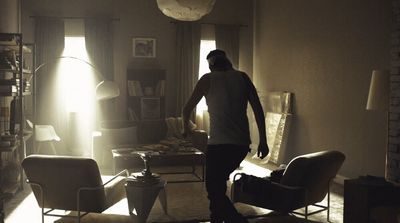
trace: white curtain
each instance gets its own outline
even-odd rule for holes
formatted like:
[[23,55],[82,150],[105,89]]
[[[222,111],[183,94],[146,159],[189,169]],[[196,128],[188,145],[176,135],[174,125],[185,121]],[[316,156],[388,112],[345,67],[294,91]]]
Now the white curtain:
[[176,35],[177,59],[177,71],[178,75],[177,84],[176,113],[181,114],[183,107],[187,101],[191,94],[198,79],[199,64],[200,44],[200,25],[196,23],[186,22],[179,22],[175,25],[177,25]]
[[61,154],[66,152],[66,139],[68,135],[68,124],[67,122],[68,118],[66,108],[62,104],[63,99],[56,93],[58,90],[57,81],[59,77],[55,71],[57,64],[54,59],[60,56],[64,49],[64,42],[65,36],[64,21],[60,19],[40,17],[35,19],[35,33],[36,55],[36,68],[43,63],[47,63],[35,75],[34,101],[35,103],[34,114],[35,124],[45,124],[52,125],[62,140],[57,146],[57,152]]
[[235,69],[238,69],[239,61],[239,47],[240,43],[239,39],[240,27],[239,25],[221,25],[217,24],[215,27],[215,32],[216,46],[217,48],[225,51],[232,64]]
[[[89,56],[90,60],[98,69],[103,77],[107,80],[114,80],[113,38],[113,27],[112,20],[107,18],[86,18],[85,21],[85,41],[87,52]],[[98,101],[97,116],[96,121],[109,120],[117,119],[117,117],[114,117],[116,113],[115,106],[115,99],[109,99],[111,100]],[[101,124],[97,123],[97,127]],[[98,82],[103,80],[97,80]]]

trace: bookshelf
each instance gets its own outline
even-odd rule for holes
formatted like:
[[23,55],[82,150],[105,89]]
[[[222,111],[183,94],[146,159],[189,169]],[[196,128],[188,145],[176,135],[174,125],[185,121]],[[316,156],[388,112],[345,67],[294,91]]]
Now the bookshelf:
[[128,69],[127,74],[127,113],[128,119],[137,123],[138,131],[138,139],[140,143],[150,143],[158,141],[164,137],[165,119],[165,110],[166,74],[165,70],[159,69]]
[[26,114],[29,114],[25,102],[30,99],[25,99],[31,95],[29,79],[30,80],[32,76],[34,44],[24,44],[21,33],[0,33],[0,157],[0,175],[3,176],[0,182],[0,197],[4,197],[11,196],[23,187],[23,172],[20,163],[26,154],[26,149],[25,142],[31,136],[24,128]]

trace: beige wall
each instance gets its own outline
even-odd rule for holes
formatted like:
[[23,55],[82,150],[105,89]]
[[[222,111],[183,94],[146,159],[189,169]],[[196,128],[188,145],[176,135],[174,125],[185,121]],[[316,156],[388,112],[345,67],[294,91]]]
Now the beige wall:
[[[28,17],[32,15],[63,16],[69,17],[78,16],[108,16],[120,19],[114,22],[114,48],[115,78],[121,89],[122,94],[117,100],[118,111],[121,113],[119,117],[124,119],[126,110],[125,101],[126,84],[125,80],[127,68],[155,68],[166,69],[167,73],[167,115],[175,115],[175,106],[176,88],[173,83],[176,83],[175,66],[177,62],[175,59],[175,25],[169,22],[173,20],[165,16],[159,11],[155,0],[83,0],[79,1],[61,0],[22,0],[22,30],[27,40],[33,41],[33,19]],[[232,0],[218,0],[212,12],[201,20],[202,22],[230,24],[242,24],[248,26],[241,29],[241,58],[240,65],[242,69],[250,73],[252,73],[252,1]],[[154,59],[138,59],[132,57],[132,37],[153,37],[157,39],[157,57]]]
[[20,28],[19,23],[20,17],[19,19],[20,14],[18,13],[19,11],[19,0],[0,0],[0,32],[5,32],[18,33]]
[[286,160],[296,155],[326,149],[335,149],[344,152],[347,158],[340,172],[344,177],[353,177],[366,174],[383,176],[384,172],[386,133],[386,117],[384,112],[374,112],[365,110],[371,72],[375,69],[390,69],[391,0],[385,0],[279,0],[258,0],[255,6],[254,80],[258,89],[262,92],[280,90],[294,92],[294,120],[290,129]]

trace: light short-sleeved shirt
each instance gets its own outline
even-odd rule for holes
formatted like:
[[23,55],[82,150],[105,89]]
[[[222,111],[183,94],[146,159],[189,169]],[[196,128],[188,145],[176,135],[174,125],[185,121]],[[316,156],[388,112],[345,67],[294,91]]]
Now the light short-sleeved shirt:
[[227,71],[214,71],[208,74],[210,79],[210,85],[206,96],[205,96],[210,118],[210,130],[208,144],[212,145],[225,144],[244,145],[248,146],[251,142],[250,138],[249,125],[247,115],[247,109],[249,89],[246,82],[245,73],[235,70],[229,70]]

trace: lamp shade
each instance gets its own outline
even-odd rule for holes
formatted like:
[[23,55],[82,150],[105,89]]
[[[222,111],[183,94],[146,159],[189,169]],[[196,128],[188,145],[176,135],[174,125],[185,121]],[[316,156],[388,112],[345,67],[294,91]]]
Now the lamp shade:
[[159,9],[161,10],[163,14],[174,19],[184,21],[194,21],[198,20],[207,14],[211,12],[215,2],[215,0],[157,0],[157,4]]
[[99,100],[105,100],[115,98],[119,96],[120,95],[120,91],[118,86],[116,82],[110,81],[105,79],[102,73],[91,63],[83,59],[77,57],[69,56],[58,56],[60,57],[53,58],[48,61],[41,64],[35,69],[35,73],[36,73],[43,67],[51,63],[53,63],[59,60],[68,59],[68,60],[72,60],[84,63],[92,67],[95,72],[95,76],[96,74],[102,81],[98,84],[97,84],[95,89],[96,91],[96,99]]
[[120,95],[120,91],[118,86],[115,82],[106,80],[102,80],[96,87],[96,99],[99,100],[105,100],[115,98],[119,96]]
[[389,106],[389,72],[388,72],[384,70],[373,70],[371,78],[370,86],[367,104],[366,109],[369,110],[380,110],[387,111]]

